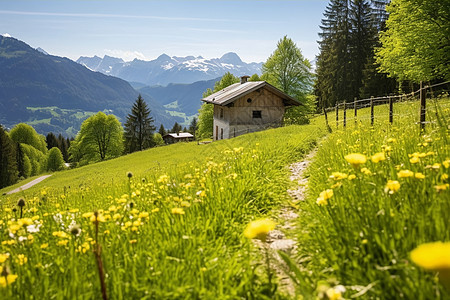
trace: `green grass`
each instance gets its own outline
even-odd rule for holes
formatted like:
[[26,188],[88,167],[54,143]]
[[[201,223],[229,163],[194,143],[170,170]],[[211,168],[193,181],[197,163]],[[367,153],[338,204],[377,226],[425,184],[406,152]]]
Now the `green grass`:
[[[439,118],[436,117],[436,106],[432,103],[428,104],[426,132],[420,132],[418,123],[418,102],[410,102],[395,104],[397,115],[392,126],[387,121],[388,111],[386,106],[376,108],[376,119],[374,128],[370,126],[370,116],[367,110],[362,110],[358,124],[350,123],[344,131],[341,123],[338,131],[332,123],[334,131],[320,146],[314,161],[309,170],[309,198],[299,205],[300,213],[297,237],[300,242],[297,266],[298,293],[303,294],[307,299],[333,286],[342,285],[346,287],[345,298],[379,299],[444,299],[450,295],[438,282],[437,272],[426,272],[412,262],[409,255],[412,250],[422,243],[437,241],[450,241],[450,191],[448,187],[450,171],[448,165],[450,157],[449,137],[450,101],[446,99],[439,102]],[[351,153],[360,153],[368,157],[368,162],[353,168],[344,157]],[[332,190],[333,194],[326,204],[319,205],[318,199],[324,190]],[[386,160],[373,163],[371,157],[377,153],[384,153]],[[388,180],[398,181],[400,189],[389,190]],[[356,176],[352,181],[348,178],[338,179],[336,172]],[[404,178],[400,170],[410,170],[414,176]],[[418,162],[412,161],[413,153],[423,153]],[[424,179],[413,177],[418,173],[425,175]]]
[[[301,159],[326,133],[324,117],[317,117],[308,125],[273,129],[208,144],[186,143],[156,148],[76,169],[58,172],[40,184],[18,194],[0,197],[0,256],[1,266],[19,277],[6,287],[0,286],[0,299],[97,299],[101,297],[98,270],[94,253],[101,253],[107,293],[110,299],[279,299],[287,297],[269,285],[262,257],[242,233],[248,221],[264,216],[271,216],[272,211],[288,199],[288,164]],[[444,299],[447,294],[438,283],[436,273],[425,272],[411,262],[408,253],[418,245],[433,240],[449,241],[449,189],[440,191],[435,187],[449,182],[443,174],[450,174],[443,162],[450,158],[448,142],[448,125],[449,99],[440,101],[441,123],[437,122],[432,103],[428,104],[429,116],[426,133],[418,132],[418,102],[395,103],[394,125],[387,124],[388,114],[386,106],[375,107],[375,127],[371,128],[368,109],[359,110],[357,123],[349,117],[346,130],[340,121],[337,129],[332,112],[328,115],[333,132],[319,145],[316,157],[309,170],[309,194],[307,200],[299,203],[299,223],[295,235],[299,244],[298,256],[290,260],[298,295],[306,299],[325,298],[324,291],[339,284],[346,287],[345,298],[380,299]],[[387,160],[376,163],[369,161],[357,168],[350,167],[343,156],[356,151],[369,157],[385,149]],[[397,173],[404,169],[425,174],[425,179],[399,178]],[[321,207],[316,202],[320,192],[333,188],[333,196]],[[337,171],[355,175],[355,179],[334,180],[329,177]],[[399,180],[400,189],[391,193],[385,189],[388,180]],[[434,152],[412,164],[408,154]],[[19,197],[25,198],[23,218],[19,220],[21,211],[17,204]],[[91,217],[95,210],[102,216],[97,228]],[[40,230],[35,232],[26,226],[31,223]],[[128,179],[127,172],[134,175]]]
[[[251,243],[243,237],[242,232],[248,221],[268,213],[287,197],[286,190],[288,186],[286,165],[303,157],[325,133],[324,126],[308,125],[275,129],[203,145],[194,143],[180,144],[153,149],[73,170],[58,172],[42,183],[17,195],[0,197],[0,209],[1,245],[0,254],[10,253],[5,262],[12,274],[18,275],[17,280],[2,291],[6,298],[25,298],[88,299],[101,297],[96,261],[92,252],[99,244],[102,248],[102,261],[106,275],[106,285],[110,299],[226,299],[247,298],[260,299],[278,297],[271,294],[257,258],[251,250]],[[107,221],[99,224],[98,243],[95,242],[96,231],[87,212],[100,211]],[[26,202],[22,221],[17,221],[21,209],[16,205],[19,197],[23,197]],[[40,227],[38,232],[27,232],[28,222]],[[75,226],[82,228],[79,236],[71,235],[71,229]],[[132,178],[128,179],[125,172],[133,172]],[[21,254],[27,258],[26,264]]]

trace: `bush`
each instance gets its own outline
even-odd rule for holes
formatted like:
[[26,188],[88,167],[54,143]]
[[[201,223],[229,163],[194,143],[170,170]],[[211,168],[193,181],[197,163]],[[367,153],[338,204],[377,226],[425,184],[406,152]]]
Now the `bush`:
[[55,171],[60,170],[63,168],[64,164],[64,160],[61,151],[56,147],[52,147],[48,153],[47,162],[47,170],[50,171]]

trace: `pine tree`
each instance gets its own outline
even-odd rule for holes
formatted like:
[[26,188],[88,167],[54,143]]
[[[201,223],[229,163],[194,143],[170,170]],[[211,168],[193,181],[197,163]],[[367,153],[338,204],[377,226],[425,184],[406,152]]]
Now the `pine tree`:
[[162,137],[166,135],[167,133],[167,132],[164,127],[163,124],[161,124],[159,129],[158,132],[161,136]]
[[54,147],[59,147],[58,139],[56,137],[51,131],[50,133],[48,133],[46,137],[47,149],[49,150]]
[[141,95],[139,95],[135,103],[134,103],[130,114],[128,114],[126,123],[125,124],[125,151],[129,153],[146,149],[155,146],[153,138],[153,133],[156,129],[153,125],[154,119],[150,115],[150,110]]
[[69,157],[68,150],[70,145],[70,141],[62,136],[62,134],[59,134],[58,137],[58,147],[60,150],[63,156],[64,161],[67,162],[68,162]]
[[195,136],[193,137],[195,137],[197,129],[198,129],[198,121],[196,117],[194,117],[191,122],[189,128],[189,132]]
[[16,144],[9,136],[2,126],[0,126],[0,188],[2,188],[14,184],[18,179],[18,174],[16,156]]
[[26,178],[25,165],[25,160],[23,151],[21,146],[20,143],[16,143],[16,160],[18,173],[18,177],[21,178],[21,177]]
[[387,16],[383,6],[388,0],[332,0],[327,7],[322,22],[320,37],[320,53],[317,59],[317,78],[314,92],[318,99],[318,106],[323,107],[332,106],[345,100],[351,101],[362,96],[375,95],[383,95],[392,90],[392,82],[383,74],[379,74],[374,59],[374,49],[378,43],[378,31],[382,29]]
[[173,133],[178,133],[182,131],[182,126],[176,122],[175,123],[171,130],[169,131]]

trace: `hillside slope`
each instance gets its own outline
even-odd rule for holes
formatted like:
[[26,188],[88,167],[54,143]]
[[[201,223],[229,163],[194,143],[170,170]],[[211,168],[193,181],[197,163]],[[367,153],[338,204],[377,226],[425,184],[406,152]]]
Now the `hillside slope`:
[[[27,107],[54,107],[73,111],[77,110],[94,112],[103,111],[115,114],[120,118],[124,119],[138,95],[137,91],[132,88],[129,83],[121,79],[91,71],[69,59],[45,54],[14,38],[0,36],[0,122],[8,127],[20,122],[31,121],[36,118],[35,111],[27,109]],[[163,107],[148,96],[145,99],[149,105],[157,122],[172,124],[176,119],[172,118],[166,114]],[[47,112],[49,120],[46,124],[47,130],[53,129],[57,132],[66,129],[74,124],[64,124],[63,120],[55,120],[59,117],[64,117]],[[45,131],[37,126],[38,131]]]

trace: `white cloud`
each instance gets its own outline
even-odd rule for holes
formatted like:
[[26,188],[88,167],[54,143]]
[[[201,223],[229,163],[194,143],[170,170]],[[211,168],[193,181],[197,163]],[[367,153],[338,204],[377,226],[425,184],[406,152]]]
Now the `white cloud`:
[[122,58],[125,61],[131,61],[135,59],[136,58],[140,60],[146,60],[146,58],[144,54],[140,52],[136,51],[132,51],[113,49],[106,49],[104,50],[106,55],[118,58]]

